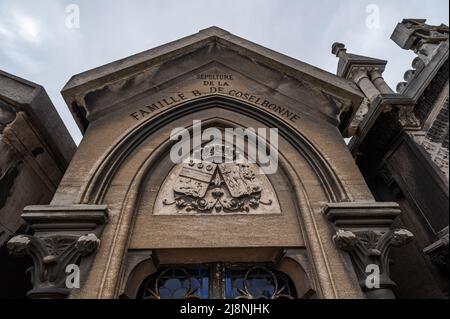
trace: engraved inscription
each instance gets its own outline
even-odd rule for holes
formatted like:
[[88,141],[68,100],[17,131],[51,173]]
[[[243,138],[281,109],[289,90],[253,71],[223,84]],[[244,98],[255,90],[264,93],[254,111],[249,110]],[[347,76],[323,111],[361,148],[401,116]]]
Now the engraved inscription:
[[139,121],[151,116],[155,112],[168,108],[181,103],[187,100],[209,95],[214,94],[220,94],[228,96],[257,105],[267,110],[272,113],[285,119],[294,124],[301,117],[293,111],[285,107],[275,103],[263,97],[251,93],[238,90],[232,88],[234,80],[233,74],[204,74],[199,74],[196,78],[199,82],[201,89],[175,94],[162,99],[145,106],[130,114],[130,116],[137,121]]

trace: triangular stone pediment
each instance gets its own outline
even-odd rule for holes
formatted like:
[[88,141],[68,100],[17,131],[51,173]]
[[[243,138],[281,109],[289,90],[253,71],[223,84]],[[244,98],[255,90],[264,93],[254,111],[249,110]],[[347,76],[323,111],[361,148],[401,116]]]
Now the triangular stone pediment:
[[115,86],[107,87],[100,92],[95,92],[87,96],[88,101],[93,102],[93,110],[89,115],[89,119],[94,120],[105,114],[109,114],[114,111],[126,108],[130,114],[137,114],[137,118],[141,119],[151,116],[151,106],[159,107],[173,107],[184,102],[200,97],[215,96],[224,96],[258,106],[289,122],[294,122],[296,118],[307,116],[336,124],[340,108],[332,98],[308,84],[297,81],[293,83],[288,79],[280,79],[271,83],[264,83],[258,79],[250,78],[250,74],[244,74],[215,61],[163,83],[151,86],[150,79],[141,79],[140,84],[135,81],[133,86],[128,86],[124,83],[122,87]]
[[133,111],[134,105],[139,106],[141,100],[145,100],[147,104],[163,93],[170,99],[169,93],[184,95],[188,92],[198,91],[205,95],[226,95],[252,103],[270,103],[275,113],[296,114],[316,117],[337,125],[339,124],[339,115],[346,111],[351,114],[345,118],[348,123],[364,98],[353,83],[329,73],[247,41],[218,28],[209,28],[197,34],[75,76],[71,79],[62,92],[80,128],[84,131],[89,123],[115,110],[126,107]]

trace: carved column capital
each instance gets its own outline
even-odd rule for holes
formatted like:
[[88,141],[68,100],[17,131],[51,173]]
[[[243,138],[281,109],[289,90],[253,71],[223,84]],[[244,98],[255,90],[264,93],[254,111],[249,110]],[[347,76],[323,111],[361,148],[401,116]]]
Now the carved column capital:
[[414,112],[414,105],[400,105],[396,106],[398,109],[398,119],[402,127],[406,129],[419,129],[421,126],[420,120],[417,118]]
[[[66,285],[66,266],[74,264],[80,266],[91,255],[96,252],[100,245],[100,236],[103,226],[107,219],[106,206],[84,206],[53,207],[49,206],[41,206],[27,207],[22,217],[28,222],[34,231],[34,235],[19,235],[13,238],[7,243],[7,247],[11,254],[18,257],[29,255],[33,260],[34,265],[31,269],[33,288],[27,295],[31,298],[65,298],[69,296],[70,290]],[[81,266],[79,270],[87,268]],[[80,273],[81,278],[85,273]]]
[[338,247],[349,253],[352,259],[358,279],[364,291],[368,288],[366,285],[367,274],[366,270],[369,265],[375,265],[379,267],[380,273],[380,288],[392,288],[396,284],[390,279],[389,270],[389,252],[391,247],[400,247],[410,242],[414,237],[412,233],[404,229],[392,230],[385,232],[376,231],[369,229],[355,232],[339,229],[333,237],[333,239]]
[[[324,213],[333,224],[336,230],[333,240],[340,249],[348,253],[353,264],[355,272],[361,287],[368,298],[395,298],[391,290],[396,284],[390,279],[389,264],[389,255],[391,247],[400,247],[410,242],[414,237],[412,233],[404,229],[391,230],[390,228],[394,219],[401,213],[398,204],[394,203],[331,203],[326,205],[324,209]],[[377,287],[367,286],[367,281],[369,277],[368,269],[373,269],[370,267],[377,267],[379,283]]]
[[361,67],[357,66],[359,67],[353,67],[350,72],[349,75],[349,79],[353,80],[356,84],[359,84],[360,81],[367,78],[368,80],[369,78],[369,72],[367,68]]
[[431,262],[437,266],[441,269],[448,272],[449,270],[449,241],[448,226],[444,232],[440,239],[435,242],[424,249],[423,251],[426,255],[430,256]]

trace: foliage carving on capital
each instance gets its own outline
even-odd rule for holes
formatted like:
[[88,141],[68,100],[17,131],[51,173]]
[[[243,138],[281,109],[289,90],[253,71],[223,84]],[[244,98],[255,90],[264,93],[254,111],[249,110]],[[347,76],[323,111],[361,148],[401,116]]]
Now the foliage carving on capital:
[[419,119],[417,117],[414,112],[414,105],[410,105],[406,106],[397,106],[398,108],[398,117],[400,125],[405,128],[416,129],[420,128],[421,124]]
[[28,295],[31,297],[42,295],[53,298],[66,298],[69,294],[69,289],[65,286],[66,280],[66,267],[71,264],[77,264],[80,257],[87,257],[96,251],[100,245],[100,241],[95,234],[89,234],[82,236],[57,234],[48,236],[37,236],[21,235],[13,237],[7,244],[7,248],[11,254],[17,257],[23,257],[27,255],[32,257],[34,265],[31,270],[32,278],[34,289]]
[[81,255],[83,256],[87,256],[93,253],[98,249],[100,245],[100,241],[95,234],[87,234],[89,235],[82,236],[77,240],[76,244],[76,248]]
[[367,275],[366,270],[368,265],[377,265],[380,270],[380,284],[385,287],[396,286],[389,277],[389,253],[391,247],[399,247],[405,245],[411,241],[414,237],[412,233],[405,229],[391,230],[384,232],[377,231],[369,229],[365,230],[352,231],[339,229],[333,237],[334,241],[339,248],[349,253],[355,268],[356,273],[362,287],[365,288]]

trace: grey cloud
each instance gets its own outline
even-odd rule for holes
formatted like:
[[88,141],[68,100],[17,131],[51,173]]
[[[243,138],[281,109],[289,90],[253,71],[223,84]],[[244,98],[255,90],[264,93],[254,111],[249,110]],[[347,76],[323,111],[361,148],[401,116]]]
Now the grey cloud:
[[[448,23],[448,0],[425,1],[421,0],[375,0],[371,1],[345,0],[300,1],[296,0],[230,0],[226,1],[208,0],[168,0],[146,1],[142,0],[114,1],[101,0],[45,1],[26,0],[20,1],[0,0],[0,68],[43,85],[46,89],[75,140],[79,143],[81,135],[60,94],[60,90],[72,75],[191,34],[212,25],[216,25],[242,37],[331,72],[335,71],[337,60],[330,52],[331,45],[335,40],[345,43],[349,51],[389,60],[385,78],[392,87],[402,80],[403,73],[408,69],[414,55],[397,47],[389,38],[397,22],[406,17],[426,18],[433,24]],[[71,3],[79,5],[81,16],[81,28],[76,30],[67,29],[64,22],[66,18],[65,7]],[[368,29],[365,23],[367,17],[366,6],[372,3],[380,6],[380,29]]]

